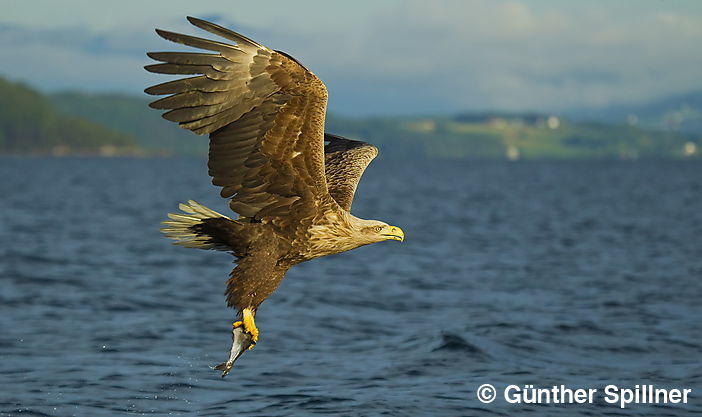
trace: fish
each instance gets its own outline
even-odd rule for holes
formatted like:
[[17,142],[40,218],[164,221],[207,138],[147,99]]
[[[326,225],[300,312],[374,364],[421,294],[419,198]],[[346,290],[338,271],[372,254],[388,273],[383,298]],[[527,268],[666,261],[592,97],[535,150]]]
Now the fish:
[[232,345],[229,354],[228,360],[214,367],[214,369],[222,371],[221,377],[224,378],[231,370],[236,360],[246,351],[252,348],[255,344],[252,335],[244,330],[244,326],[240,326],[232,329]]

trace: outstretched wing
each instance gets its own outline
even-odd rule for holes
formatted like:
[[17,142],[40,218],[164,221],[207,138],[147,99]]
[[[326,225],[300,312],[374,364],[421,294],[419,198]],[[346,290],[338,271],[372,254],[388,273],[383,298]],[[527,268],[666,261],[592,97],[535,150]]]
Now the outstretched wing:
[[193,77],[180,79],[151,87],[145,90],[149,94],[170,95],[150,104],[155,109],[170,109],[162,116],[197,134],[210,134],[209,171],[214,184],[222,187],[221,197],[231,198],[230,208],[242,216],[279,225],[297,227],[301,218],[309,217],[324,207],[335,205],[328,192],[324,170],[324,121],[327,99],[327,91],[322,81],[295,60],[282,53],[274,51],[226,28],[195,18],[187,17],[193,25],[233,42],[227,43],[159,30],[158,34],[168,40],[215,53],[185,52],[160,52],[147,54],[161,63],[147,66],[148,71],[167,74],[200,74]]
[[378,149],[374,146],[364,142],[352,140],[331,134],[325,133],[324,138],[327,143],[324,148],[325,156],[325,172],[329,193],[343,210],[350,211],[356,189],[362,175],[368,165],[378,155]]

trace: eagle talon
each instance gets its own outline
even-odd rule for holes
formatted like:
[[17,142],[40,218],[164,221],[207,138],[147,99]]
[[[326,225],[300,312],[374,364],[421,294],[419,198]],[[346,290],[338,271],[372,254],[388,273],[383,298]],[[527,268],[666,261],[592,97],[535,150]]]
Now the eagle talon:
[[249,334],[251,337],[251,346],[247,347],[251,350],[258,340],[259,332],[255,324],[253,311],[249,308],[242,309],[242,320],[237,321],[232,324],[234,329],[241,327],[243,327],[244,332]]

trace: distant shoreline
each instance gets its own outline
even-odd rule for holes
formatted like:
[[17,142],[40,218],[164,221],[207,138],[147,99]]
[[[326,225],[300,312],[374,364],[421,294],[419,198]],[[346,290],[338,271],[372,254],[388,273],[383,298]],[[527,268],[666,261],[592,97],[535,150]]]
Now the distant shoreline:
[[[500,158],[479,156],[456,157],[416,154],[411,156],[406,155],[402,158],[385,155],[384,160],[396,162],[403,162],[408,160],[416,160],[464,162],[507,162],[517,164],[537,162],[605,162],[610,161],[633,162],[651,162],[658,161],[681,162],[702,162],[702,157],[696,156],[684,156],[652,155],[634,158],[630,157],[613,155],[593,156],[544,156],[523,158],[516,160],[505,157]],[[199,159],[206,160],[207,154],[191,154],[156,152],[141,152],[129,153],[129,152],[106,154],[91,152],[76,152],[56,154],[47,152],[15,153],[0,151],[0,158],[5,159],[41,158],[52,159],[65,159],[78,158],[93,159],[97,158],[106,159]]]

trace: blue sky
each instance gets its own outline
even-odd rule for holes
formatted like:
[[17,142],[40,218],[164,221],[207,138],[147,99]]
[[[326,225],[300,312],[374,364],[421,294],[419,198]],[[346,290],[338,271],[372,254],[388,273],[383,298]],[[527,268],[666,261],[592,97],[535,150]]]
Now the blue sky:
[[107,2],[80,0],[1,1],[0,30],[0,74],[15,80],[23,80],[46,91],[70,89],[97,92],[116,92],[139,95],[146,85],[165,80],[140,68],[149,63],[145,51],[172,49],[172,45],[154,35],[153,27],[199,33],[184,20],[185,15],[204,17],[230,27],[274,49],[284,50],[300,60],[326,83],[330,94],[330,110],[346,115],[438,114],[487,109],[555,111],[567,108],[598,107],[621,103],[636,103],[702,88],[702,0],[600,0],[578,1],[550,0],[462,0],[440,1],[400,0],[339,2],[333,1],[133,1]]

